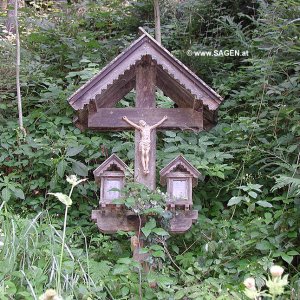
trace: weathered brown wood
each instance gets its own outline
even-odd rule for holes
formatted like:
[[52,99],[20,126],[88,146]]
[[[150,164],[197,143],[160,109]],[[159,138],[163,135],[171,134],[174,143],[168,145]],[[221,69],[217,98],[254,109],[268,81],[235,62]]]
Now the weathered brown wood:
[[171,208],[181,207],[183,206],[187,211],[191,208],[193,203],[192,198],[192,187],[195,187],[197,185],[199,176],[203,180],[201,173],[193,166],[181,155],[179,155],[160,171],[160,182],[163,186],[167,184],[167,192],[168,196],[167,203]]
[[100,94],[96,96],[96,103],[98,108],[105,107],[114,107],[116,104],[118,102],[125,96],[133,89],[135,88],[135,67],[133,66],[128,70],[110,85],[107,88],[107,89]]
[[199,177],[202,181],[203,180],[203,176],[202,175],[190,162],[185,159],[183,155],[179,155],[165,166],[160,172],[160,182],[162,185],[166,185],[168,176],[173,172],[177,170],[178,171],[186,172],[193,177],[193,187],[195,187],[198,183],[198,179]]
[[[217,109],[223,99],[199,78],[149,35],[144,31],[142,36],[138,39],[69,98],[70,105],[79,112],[77,124],[83,128],[87,127],[99,131],[114,130],[135,129],[135,181],[143,184],[151,189],[155,189],[156,143],[156,130],[174,129],[189,130],[202,130],[205,123],[206,128],[215,124]],[[126,210],[124,205],[117,205],[113,202],[114,198],[121,196],[118,191],[111,191],[112,187],[119,188],[123,186],[125,177],[123,164],[118,162],[111,167],[109,159],[107,164],[102,164],[95,172],[96,182],[102,186],[101,194],[100,209],[92,212],[92,219],[96,222],[99,229],[105,233],[114,233],[119,230],[140,232],[140,228],[147,220],[146,216],[142,220],[136,215]],[[190,210],[192,203],[192,187],[196,185],[198,178],[201,174],[183,158],[179,156],[161,171],[161,183],[168,185],[169,202],[167,207],[175,212],[170,223],[170,233],[182,233],[188,230],[197,218],[199,212]],[[172,99],[179,108],[168,109],[156,108],[155,93],[156,87],[160,88],[166,95]],[[136,92],[135,108],[112,108],[134,87]],[[138,249],[141,245],[135,248],[135,259],[140,260]]]
[[196,97],[192,94],[176,80],[167,73],[160,67],[158,65],[157,72],[157,87],[163,91],[165,95],[169,97],[171,99],[180,107],[186,107],[193,108],[196,110],[200,108],[202,108],[202,102],[196,99]]
[[191,211],[176,211],[173,218],[170,220],[169,227],[169,232],[172,233],[177,234],[184,233],[190,229],[192,225],[192,224],[196,222],[198,218],[198,211],[194,210],[189,210]]
[[[92,219],[97,225],[97,226],[102,233],[112,234],[121,231],[139,231],[140,221],[137,215],[125,213],[127,212],[121,208],[119,211],[106,208],[101,209],[92,211]],[[176,234],[183,233],[190,229],[193,223],[197,222],[198,216],[198,211],[194,210],[187,211],[183,210],[177,210],[170,222],[169,232]],[[146,218],[142,218],[141,221],[142,227],[147,222]]]
[[203,119],[202,112],[197,112],[190,108],[172,108],[168,109],[156,108],[100,108],[97,112],[89,115],[88,120],[88,128],[98,130],[96,131],[117,130],[132,130],[133,128],[127,123],[122,120],[122,116],[127,116],[131,120],[136,123],[143,119],[147,124],[152,125],[156,123],[166,115],[169,118],[156,129],[159,130],[170,130],[174,129],[189,130],[189,129],[196,130],[202,130],[203,126]]
[[[151,58],[147,55],[142,63],[137,66],[136,71],[136,99],[135,104],[136,108],[144,109],[155,108],[156,104],[155,98],[156,84],[156,65],[151,62]],[[157,130],[153,129],[150,134],[151,143],[149,157],[149,167],[147,175],[144,173],[141,159],[141,155],[139,147],[140,140],[141,140],[139,131],[135,129],[135,167],[134,169],[135,181],[145,185],[151,190],[155,189],[156,185],[156,131]],[[152,123],[148,125],[152,125]]]
[[[135,232],[139,230],[140,223],[139,219],[137,215],[126,215],[126,211],[122,210],[122,209],[118,211],[114,210],[110,210],[109,208],[105,208],[101,209],[92,211],[92,220],[97,223],[97,226],[101,232],[111,234],[115,233],[118,231],[135,231]],[[142,225],[145,223],[143,219]]]
[[[90,80],[69,98],[69,102],[75,110],[81,109],[92,99],[106,91],[109,86],[117,83],[119,79],[125,72],[133,67],[138,69],[137,65],[145,55],[149,56],[156,62],[159,69],[164,75],[166,77],[172,77],[193,97],[209,107],[210,110],[216,110],[222,101],[222,98],[199,78],[178,60],[169,52],[155,41],[150,35],[145,32],[144,31],[142,36],[134,42],[124,51],[94,77]],[[175,85],[173,89],[177,89],[179,85]]]

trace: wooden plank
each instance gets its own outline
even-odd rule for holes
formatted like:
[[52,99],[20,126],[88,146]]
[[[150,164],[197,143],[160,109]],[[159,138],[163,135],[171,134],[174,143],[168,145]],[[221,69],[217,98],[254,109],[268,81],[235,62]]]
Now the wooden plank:
[[198,112],[190,108],[171,108],[167,109],[161,108],[101,108],[96,112],[89,115],[88,122],[88,126],[90,129],[94,129],[98,131],[115,130],[133,130],[132,126],[122,120],[122,116],[126,116],[131,120],[136,123],[143,119],[147,124],[152,125],[160,121],[165,115],[169,118],[156,129],[161,130],[171,130],[175,129],[188,130],[201,130],[203,127],[203,118],[202,111]]
[[119,101],[133,89],[134,89],[136,85],[135,82],[135,69],[136,68],[132,67],[128,70],[116,80],[115,79],[114,84],[112,84],[102,93],[96,96],[96,100],[97,108],[104,107],[115,107],[116,103]]
[[185,108],[192,108],[196,109],[202,106],[202,102],[198,100],[176,80],[158,66],[157,69],[157,87],[163,91],[163,93],[176,103],[178,107]]
[[180,210],[182,211],[176,211],[176,213],[172,219],[170,221],[169,228],[169,232],[171,233],[178,234],[183,233],[187,231],[191,228],[192,224],[196,222],[198,218],[198,211],[194,210],[186,211]]
[[[136,97],[135,102],[136,108],[141,110],[148,109],[153,113],[153,109],[155,109],[156,105],[155,93],[156,89],[156,66],[149,55],[144,56],[142,61],[136,68]],[[140,132],[137,130],[135,130],[135,164],[134,168],[135,176],[135,181],[145,185],[151,190],[154,190],[156,187],[156,129],[153,129],[150,134],[151,143],[149,157],[149,166],[147,175],[144,173],[142,164],[141,159],[141,153],[139,150],[140,136]],[[137,116],[142,117],[142,115],[137,114]]]
[[[132,217],[127,215],[125,211],[121,210],[119,212],[104,208],[100,210],[93,210],[91,218],[97,225],[97,226],[102,233],[112,234],[118,231],[138,231],[140,223],[137,215]],[[144,220],[143,223],[144,225]]]
[[89,103],[90,99],[94,99],[98,95],[102,94],[106,90],[108,86],[112,84],[127,70],[140,61],[143,56],[149,55],[167,72],[184,86],[191,94],[195,95],[197,99],[201,101],[211,109],[209,110],[216,110],[222,101],[223,99],[213,90],[177,59],[173,55],[160,45],[149,35],[145,33],[144,35],[135,41],[109,64],[83,86],[69,98],[69,102],[75,110],[82,109],[85,104]]
[[[124,232],[133,231],[138,232],[139,230],[140,222],[138,216],[128,211],[120,209],[120,211],[112,210],[108,208],[102,208],[104,209],[93,210],[91,218],[97,225],[99,229],[102,233],[112,234],[118,231],[126,231]],[[191,228],[192,224],[196,222],[198,218],[198,211],[194,210],[184,211],[186,210],[177,210],[176,212],[170,221],[170,226],[168,232],[176,234],[183,233],[187,231]],[[142,227],[147,222],[146,218],[142,216]]]

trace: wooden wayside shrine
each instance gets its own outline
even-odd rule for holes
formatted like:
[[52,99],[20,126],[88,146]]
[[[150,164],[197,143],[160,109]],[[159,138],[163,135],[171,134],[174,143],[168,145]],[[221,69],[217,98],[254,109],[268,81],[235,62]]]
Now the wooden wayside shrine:
[[[89,129],[100,131],[112,131],[135,130],[135,158],[134,171],[135,181],[143,184],[152,190],[156,188],[156,130],[186,130],[195,131],[208,130],[217,123],[217,110],[222,101],[220,96],[146,32],[140,27],[141,36],[90,80],[74,93],[68,100],[70,104],[77,112],[74,122],[76,126],[82,130]],[[175,212],[170,225],[170,231],[174,233],[182,233],[190,228],[193,221],[197,220],[198,212],[192,209],[192,188],[202,175],[181,155],[163,169],[161,175],[161,184],[166,184],[171,199],[169,208]],[[122,174],[127,166],[116,156],[112,156],[95,171],[96,182],[101,186],[100,207],[92,212],[92,218],[97,224],[100,231],[107,233],[113,233],[119,230],[127,231],[132,230],[137,231],[137,218],[123,209],[110,204],[110,198],[118,196],[116,192],[109,194],[108,188],[122,186],[125,178]],[[136,91],[135,107],[121,108],[116,108],[116,104],[133,89]],[[156,92],[157,88],[174,102],[174,108],[162,108],[156,106]],[[112,160],[116,168],[106,168]]]

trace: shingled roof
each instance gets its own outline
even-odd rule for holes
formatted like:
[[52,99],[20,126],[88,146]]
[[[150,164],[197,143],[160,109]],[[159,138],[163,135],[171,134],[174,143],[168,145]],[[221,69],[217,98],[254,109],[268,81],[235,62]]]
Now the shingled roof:
[[211,123],[215,123],[215,112],[223,100],[221,96],[219,95],[203,81],[146,32],[140,27],[142,35],[136,40],[126,49],[107,65],[96,75],[75,92],[68,100],[71,106],[76,110],[81,110],[94,99],[97,108],[104,107],[112,107],[135,87],[135,71],[137,64],[141,62],[145,57],[152,60],[156,67],[156,86],[162,90],[166,96],[170,97],[179,107],[188,107],[196,109],[204,108],[204,117]]
[[160,176],[161,176],[160,182],[162,185],[166,185],[166,179],[167,175],[171,172],[174,172],[175,169],[179,168],[185,172],[190,174],[193,178],[193,186],[197,185],[198,178],[202,179],[203,180],[202,174],[188,161],[184,158],[184,156],[180,154],[163,168],[160,172]]

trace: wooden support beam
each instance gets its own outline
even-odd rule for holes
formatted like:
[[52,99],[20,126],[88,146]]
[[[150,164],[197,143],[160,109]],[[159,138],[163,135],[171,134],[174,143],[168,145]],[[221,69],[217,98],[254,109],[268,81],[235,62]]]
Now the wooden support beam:
[[157,69],[157,87],[163,91],[165,95],[169,97],[172,100],[179,106],[177,107],[186,107],[193,108],[197,110],[202,107],[202,102],[198,100],[197,101],[194,95],[193,95],[182,86],[177,80],[173,78],[161,68],[159,66]]
[[[152,61],[150,56],[145,56],[140,64],[136,68],[136,100],[135,107],[143,109],[150,108],[154,109],[156,106],[155,96],[156,86],[156,64]],[[142,164],[141,159],[141,154],[139,150],[140,136],[140,132],[137,130],[135,130],[135,169],[134,167],[135,175],[135,181],[145,185],[150,189],[153,190],[156,188],[156,131],[157,130],[153,129],[150,134],[151,144],[149,156],[149,169],[147,174],[144,173]]]
[[172,219],[170,221],[169,228],[169,232],[175,234],[185,233],[185,232],[191,228],[192,224],[196,222],[198,218],[198,211],[194,210],[189,210],[187,211],[181,210],[177,211],[176,212],[176,213]]
[[101,95],[96,95],[96,100],[97,108],[106,107],[106,108],[110,107],[114,107],[117,103],[119,101],[125,96],[133,89],[134,89],[136,85],[135,82],[135,72],[134,68],[131,68],[131,69],[127,71],[115,81],[113,85],[109,86]]
[[132,126],[122,120],[122,116],[126,116],[135,123],[138,123],[141,119],[151,126],[161,120],[166,114],[169,118],[156,129],[159,130],[171,130],[175,129],[188,130],[202,130],[203,126],[203,118],[202,111],[198,112],[190,108],[171,108],[167,109],[159,108],[101,108],[96,112],[88,115],[88,128],[98,130],[96,131],[116,130],[133,130]]

